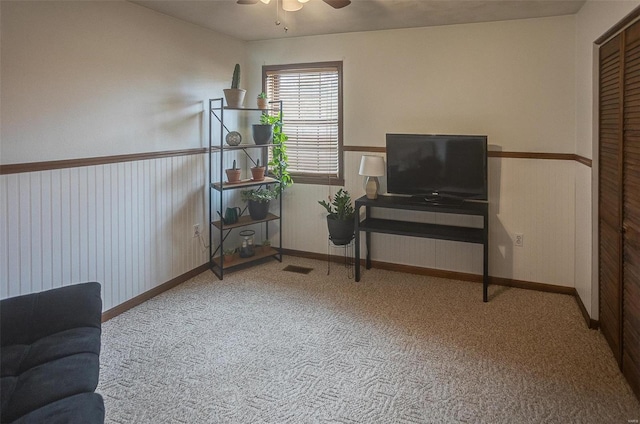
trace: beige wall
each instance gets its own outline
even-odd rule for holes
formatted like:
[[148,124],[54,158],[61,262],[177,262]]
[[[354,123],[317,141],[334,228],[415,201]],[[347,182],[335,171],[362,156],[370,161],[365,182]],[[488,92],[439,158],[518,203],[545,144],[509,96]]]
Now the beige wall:
[[[488,134],[492,150],[574,153],[575,140],[575,29],[573,16],[504,22],[294,38],[249,43],[247,62],[251,92],[259,91],[260,65],[335,60],[344,61],[344,143],[353,146],[384,146],[386,132]],[[572,161],[492,159],[489,166],[492,204],[490,274],[496,276],[568,286],[574,285],[574,170]],[[373,252],[374,259],[420,266],[481,273],[482,255],[477,246],[459,243],[381,236]],[[327,251],[327,235],[322,208],[316,202],[336,190],[323,186],[294,185],[286,195],[285,245],[289,248],[323,253]],[[363,194],[362,178],[356,174],[361,153],[349,152],[345,158],[346,187],[356,198]],[[514,249],[512,239],[515,232],[524,232],[525,247]],[[441,222],[447,217],[434,215],[426,219]]]
[[575,267],[576,289],[583,303],[593,319],[598,319],[597,227],[597,171],[598,167],[597,148],[598,144],[597,135],[597,47],[593,42],[640,4],[640,1],[587,1],[576,16],[576,154],[593,159],[592,167],[588,168],[580,164],[576,164],[576,207],[575,232],[576,260]]
[[[594,158],[593,169],[568,161],[490,159],[491,233],[491,275],[575,287],[593,317],[597,318],[597,272],[592,272],[592,201],[597,165],[594,137],[593,41],[640,2],[589,1],[576,16],[299,38],[244,43],[165,16],[127,2],[48,2],[0,2],[1,36],[1,68],[0,163],[4,164],[199,147],[207,143],[205,102],[228,85],[233,63],[243,63],[243,83],[251,100],[260,90],[260,65],[343,59],[345,83],[345,144],[356,146],[384,146],[384,134],[391,131],[488,134],[493,150],[574,153]],[[382,236],[372,256],[377,260],[480,273],[481,255],[476,245]],[[284,247],[323,253],[328,251],[323,209],[315,202],[336,191],[335,187],[300,185],[292,187],[285,198]],[[182,257],[197,249],[193,239],[183,240],[194,220],[205,219],[204,196],[191,186],[201,184],[185,175],[179,162],[161,169],[190,199],[188,214],[179,203],[162,203],[163,219],[179,223],[168,231],[175,243],[189,247],[169,253],[161,249],[159,260],[182,265],[152,279],[150,288],[168,279],[190,262]],[[41,205],[43,189],[67,173],[34,173],[19,178],[3,177],[0,187],[4,208],[17,206],[5,201],[15,194],[20,202]],[[21,231],[11,230],[24,254],[38,253],[38,222],[21,221]],[[364,193],[357,169],[361,153],[346,153],[346,187],[356,198]],[[67,274],[73,279],[90,267],[64,260]],[[4,225],[1,257],[8,262],[8,228]],[[514,232],[525,233],[525,247],[514,249],[512,239]],[[419,219],[445,223],[448,217],[433,214]],[[114,219],[146,226],[113,210]],[[77,244],[63,257],[82,257]],[[77,181],[69,174],[69,187],[83,187],[82,177]],[[149,165],[136,164],[142,182]],[[68,240],[78,240],[80,228],[72,227]],[[97,216],[78,216],[80,223],[93,223]],[[5,271],[1,290],[4,297],[9,289]],[[113,295],[112,306],[129,298]],[[87,170],[100,176],[106,167]],[[27,277],[26,268],[11,271]],[[57,217],[64,209],[48,211]]]
[[[244,43],[123,1],[59,2],[1,2],[1,164],[5,164],[202,147],[207,143],[208,114],[204,103],[228,86],[234,63],[243,61]],[[200,239],[193,237],[193,224],[207,228],[207,162],[203,154],[0,176],[0,298],[90,280],[102,282],[104,309],[111,308],[207,262],[208,252]]]
[[1,164],[20,163],[200,147],[207,143],[207,119],[205,101],[219,93],[229,84],[234,63],[242,61],[244,46],[242,42],[163,15],[125,1],[84,2],[49,1],[45,2],[2,2],[1,96]]

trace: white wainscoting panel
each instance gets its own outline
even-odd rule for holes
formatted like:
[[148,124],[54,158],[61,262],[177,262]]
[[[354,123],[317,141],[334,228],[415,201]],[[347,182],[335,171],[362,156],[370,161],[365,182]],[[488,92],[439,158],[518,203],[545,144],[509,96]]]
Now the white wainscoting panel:
[[[574,286],[575,240],[575,161],[503,158],[489,158],[490,235],[490,250],[489,261],[490,275],[498,277],[572,287]],[[524,243],[522,247],[513,246],[516,232],[523,234]]]
[[[0,196],[2,211],[0,223],[0,297],[4,298],[86,281],[102,282],[103,309],[108,310],[124,302],[207,262],[208,251],[204,243],[208,242],[208,213],[206,208],[208,168],[205,154],[191,155],[84,167],[5,175],[0,176]],[[203,232],[202,238],[193,238],[193,224],[199,224]]]
[[576,191],[575,252],[576,257],[575,266],[575,286],[577,293],[591,318],[597,320],[599,312],[596,307],[592,309],[592,298],[598,299],[599,294],[596,286],[594,291],[592,285],[592,190],[591,184],[592,174],[592,168],[580,163],[576,163]]
[[[489,158],[490,234],[489,270],[491,276],[572,287],[574,283],[575,243],[575,167],[574,161],[502,158]],[[379,234],[372,234],[372,260],[476,274],[482,274],[482,246],[474,244]],[[320,253],[342,254],[340,250],[327,248],[326,212],[316,202],[335,193],[340,187],[306,185],[294,185],[285,193],[284,246],[291,249]],[[374,214],[380,217],[393,217],[418,221],[482,227],[481,217],[457,216],[442,214],[376,210]],[[363,177],[357,174],[362,152],[345,152],[345,187],[355,199],[364,195]],[[514,247],[513,238],[515,233],[524,233],[524,247]],[[386,191],[386,177],[381,177],[381,190]]]

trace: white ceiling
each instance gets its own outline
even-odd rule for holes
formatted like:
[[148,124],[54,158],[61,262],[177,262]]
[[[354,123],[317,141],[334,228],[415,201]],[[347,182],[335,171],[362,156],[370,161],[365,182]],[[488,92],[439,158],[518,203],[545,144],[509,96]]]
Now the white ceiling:
[[530,18],[575,14],[586,0],[385,0],[353,0],[349,6],[341,9],[334,9],[321,0],[310,0],[301,10],[294,12],[283,12],[281,8],[278,17],[281,24],[276,26],[278,0],[271,0],[270,4],[239,5],[233,0],[129,0],[134,3],[200,26],[243,40],[257,40],[325,34],[444,25]]

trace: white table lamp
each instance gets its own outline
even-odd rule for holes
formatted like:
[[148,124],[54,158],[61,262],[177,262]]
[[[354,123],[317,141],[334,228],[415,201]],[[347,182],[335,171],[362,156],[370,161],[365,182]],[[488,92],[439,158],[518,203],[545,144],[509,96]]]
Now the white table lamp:
[[359,174],[367,177],[365,189],[366,195],[368,199],[376,199],[379,188],[379,182],[377,177],[385,175],[385,163],[383,157],[371,155],[363,155],[361,159]]

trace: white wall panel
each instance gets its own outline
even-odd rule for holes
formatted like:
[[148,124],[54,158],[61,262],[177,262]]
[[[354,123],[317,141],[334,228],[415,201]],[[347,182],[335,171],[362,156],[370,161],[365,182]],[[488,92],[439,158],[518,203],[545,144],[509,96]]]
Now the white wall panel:
[[104,311],[207,262],[207,253],[200,239],[192,237],[194,224],[200,224],[206,238],[205,190],[206,170],[204,154],[159,159],[1,176],[2,196],[2,223],[0,227],[2,244],[2,270],[0,274],[0,292],[3,298],[86,281],[102,282]]
[[[499,277],[567,286],[574,286],[574,233],[575,205],[574,190],[575,170],[573,161],[493,158],[489,160],[490,204],[490,274]],[[513,242],[515,233],[524,234],[524,247],[515,247]]]
[[[575,242],[574,237],[575,195],[575,165],[574,161],[501,158],[489,158],[490,232],[489,270],[491,276],[572,287],[574,283]],[[475,244],[379,234],[372,234],[372,260],[475,274],[482,274],[482,247]],[[294,185],[285,194],[285,233],[284,246],[290,249],[320,253],[327,253],[326,211],[316,202],[336,192],[340,187]],[[482,217],[386,210],[373,210],[375,217],[476,227],[483,227]],[[345,152],[346,187],[354,200],[364,194],[363,177],[356,174],[362,152]],[[513,243],[515,233],[524,233],[524,246],[515,248]],[[339,248],[333,248],[331,254],[343,254]],[[386,188],[386,177],[381,177],[381,186]]]
[[582,302],[592,319],[598,319],[598,310],[592,310],[591,300],[592,296],[591,276],[592,262],[591,264],[592,242],[593,244],[591,229],[591,168],[576,162],[576,185],[575,196],[576,200],[575,239],[575,287]]

